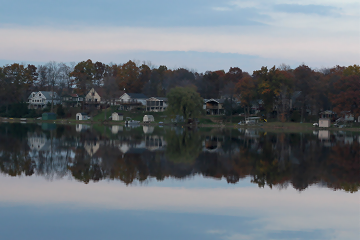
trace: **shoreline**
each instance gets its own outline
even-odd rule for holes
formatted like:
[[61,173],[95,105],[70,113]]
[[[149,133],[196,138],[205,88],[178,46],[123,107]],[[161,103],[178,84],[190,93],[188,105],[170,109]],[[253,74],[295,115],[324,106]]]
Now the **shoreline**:
[[[273,122],[263,123],[260,125],[239,125],[235,123],[221,124],[217,124],[213,123],[209,124],[203,124],[203,123],[195,125],[189,124],[184,124],[178,125],[166,123],[161,124],[157,123],[141,123],[140,121],[139,126],[176,126],[189,127],[191,128],[195,126],[201,128],[216,128],[225,129],[233,128],[237,129],[241,128],[246,129],[257,129],[272,130],[276,131],[281,130],[298,130],[296,131],[303,130],[320,130],[343,131],[347,131],[360,132],[360,127],[353,127],[341,128],[335,127],[323,128],[315,127],[309,124],[313,123],[303,123],[287,122],[283,123],[279,122]],[[96,124],[109,125],[118,125],[125,126],[125,123],[123,121],[119,122],[113,121],[102,121],[80,120],[65,119],[49,120],[44,120],[16,118],[1,118],[0,123],[43,123],[66,124],[87,124],[92,125]]]

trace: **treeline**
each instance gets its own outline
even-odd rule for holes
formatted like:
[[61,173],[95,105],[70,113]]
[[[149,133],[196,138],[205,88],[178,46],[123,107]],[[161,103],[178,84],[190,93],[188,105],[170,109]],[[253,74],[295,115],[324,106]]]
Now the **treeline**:
[[30,93],[34,91],[55,91],[60,95],[67,93],[76,93],[83,96],[94,86],[103,88],[105,100],[109,101],[120,96],[121,92],[136,93],[143,93],[148,96],[165,97],[171,89],[177,86],[186,87],[190,86],[196,88],[197,92],[205,99],[225,97],[232,97],[237,99],[249,113],[254,103],[261,100],[261,106],[268,115],[275,112],[278,117],[288,117],[290,112],[290,100],[296,96],[297,106],[303,116],[308,112],[316,115],[320,110],[333,110],[340,114],[345,111],[350,112],[356,116],[360,114],[360,65],[344,67],[339,66],[317,70],[305,65],[301,65],[294,69],[284,64],[277,67],[268,68],[264,67],[251,73],[245,72],[237,67],[230,68],[227,72],[223,70],[200,73],[183,68],[169,69],[165,66],[154,67],[150,64],[144,63],[140,64],[132,61],[122,64],[105,64],[101,62],[94,62],[90,60],[69,64],[52,62],[37,66],[20,64],[16,63],[0,67],[0,94],[1,106],[5,107],[7,112],[10,105],[21,102],[26,102]]

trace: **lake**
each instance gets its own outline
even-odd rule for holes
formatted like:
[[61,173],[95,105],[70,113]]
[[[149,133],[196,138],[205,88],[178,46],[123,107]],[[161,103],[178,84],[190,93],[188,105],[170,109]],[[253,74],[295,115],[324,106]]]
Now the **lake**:
[[352,132],[319,130],[300,132],[265,131],[261,129],[222,129],[211,128],[189,129],[170,127],[134,126],[130,128],[119,126],[89,125],[20,124],[1,123],[0,131],[0,239],[168,239],[226,239],[230,240],[257,239],[360,239],[360,133]]

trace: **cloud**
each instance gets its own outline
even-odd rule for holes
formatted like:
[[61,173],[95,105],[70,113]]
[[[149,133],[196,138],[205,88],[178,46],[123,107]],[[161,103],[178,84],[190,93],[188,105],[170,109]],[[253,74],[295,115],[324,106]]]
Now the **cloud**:
[[276,4],[278,5],[274,5],[274,10],[277,11],[291,13],[313,14],[324,15],[337,15],[338,17],[340,9],[337,8],[332,6],[315,5],[313,4],[308,5],[292,4]]
[[[181,55],[173,53],[185,52],[190,53],[202,53],[203,57],[207,53],[217,55],[224,54],[222,58],[237,59],[247,59],[252,61],[257,58],[262,60],[264,65],[268,62],[272,65],[284,62],[289,64],[305,62],[316,67],[342,65],[347,65],[358,63],[358,40],[355,36],[345,38],[343,34],[332,35],[325,31],[304,28],[303,30],[295,29],[285,26],[281,29],[268,29],[264,27],[242,27],[236,28],[232,27],[206,28],[134,28],[126,27],[90,28],[81,26],[68,29],[63,29],[32,27],[12,27],[0,28],[0,35],[5,37],[1,39],[0,51],[2,59],[13,60],[46,62],[50,60],[70,62],[87,59],[93,56],[108,56],[107,60],[118,62],[117,58],[109,59],[124,54],[128,56],[141,54],[149,60],[156,55],[147,53],[162,53],[163,59],[170,59],[169,54],[173,56],[172,62],[176,65],[176,57]],[[196,62],[196,66],[187,66],[190,68],[205,69],[208,62]],[[250,70],[261,67],[262,63],[258,62],[256,67]],[[184,65],[183,61],[179,60],[177,65]],[[242,65],[241,60],[233,65]],[[201,54],[192,54],[197,57]]]
[[[0,188],[0,203],[3,207],[7,205],[18,206],[37,206],[48,207],[65,206],[70,209],[117,210],[156,211],[176,213],[206,214],[211,215],[240,217],[248,220],[247,223],[252,230],[248,234],[257,233],[257,228],[261,226],[262,234],[273,233],[278,237],[289,235],[289,232],[308,232],[325,231],[333,228],[333,236],[341,239],[342,234],[356,235],[358,231],[358,203],[359,193],[352,194],[340,191],[312,187],[301,193],[289,188],[283,191],[273,190],[268,188],[246,187],[235,187],[227,189],[219,188],[199,188],[189,189],[181,187],[128,186],[116,181],[103,181],[86,185],[79,182],[61,180],[49,182],[37,177],[15,178],[0,176],[1,183]],[[222,228],[218,229],[214,228],[216,231],[209,233],[226,236],[236,236],[237,232],[222,232]]]

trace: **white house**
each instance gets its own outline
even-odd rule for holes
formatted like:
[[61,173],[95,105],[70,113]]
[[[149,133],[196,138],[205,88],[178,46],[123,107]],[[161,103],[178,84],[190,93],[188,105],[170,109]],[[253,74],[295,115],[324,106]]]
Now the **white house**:
[[76,116],[76,120],[88,120],[89,118],[87,114],[85,113],[77,113]]
[[113,112],[111,117],[113,121],[122,121],[123,119],[123,115],[121,113]]
[[147,123],[154,122],[154,119],[153,115],[144,115],[143,120],[144,123]]
[[47,104],[53,102],[54,105],[62,103],[60,98],[57,94],[56,92],[42,91],[38,91],[40,92],[32,92],[28,98],[28,102],[30,110],[31,109],[40,109],[45,108]]
[[168,105],[168,99],[163,97],[152,97],[146,100],[146,111],[151,112],[161,112],[165,111]]
[[120,106],[120,110],[130,110],[137,106],[145,106],[146,104],[147,95],[146,97],[143,93],[124,93],[119,99],[116,103],[116,104]]
[[320,118],[319,121],[319,127],[330,127],[331,124],[330,119]]

